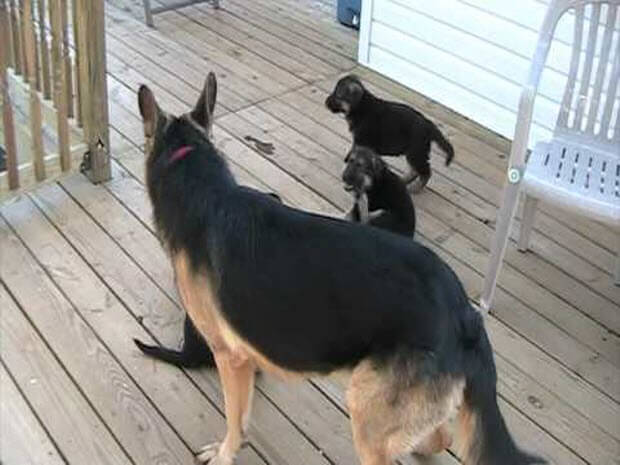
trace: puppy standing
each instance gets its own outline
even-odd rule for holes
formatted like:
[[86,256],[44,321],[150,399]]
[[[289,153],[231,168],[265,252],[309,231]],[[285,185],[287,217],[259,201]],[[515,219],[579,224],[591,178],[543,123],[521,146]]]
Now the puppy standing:
[[407,185],[415,180],[412,190],[418,193],[427,183],[431,176],[430,157],[431,142],[436,142],[446,154],[446,165],[450,164],[454,156],[453,147],[434,123],[408,105],[384,100],[375,96],[365,88],[359,78],[353,75],[348,75],[339,80],[334,90],[327,98],[325,103],[329,110],[335,113],[344,113],[353,136],[353,145],[365,146],[372,149],[381,156],[397,156],[405,154],[411,172],[402,179]]
[[347,155],[345,159],[346,165],[342,178],[345,185],[345,189],[353,192],[355,197],[355,203],[347,218],[351,221],[367,224],[412,238],[415,232],[416,218],[414,205],[405,185],[398,175],[392,172],[385,162],[370,149],[366,147],[354,146]]

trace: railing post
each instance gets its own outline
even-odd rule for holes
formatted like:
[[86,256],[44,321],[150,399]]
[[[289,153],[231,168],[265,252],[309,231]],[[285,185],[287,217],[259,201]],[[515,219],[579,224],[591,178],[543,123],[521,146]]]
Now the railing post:
[[32,141],[32,159],[34,166],[35,178],[38,182],[46,179],[46,172],[44,156],[44,150],[42,130],[42,113],[40,97],[36,88],[36,49],[35,45],[36,41],[34,30],[32,4],[33,0],[20,0],[22,19],[22,39],[25,62],[24,74],[24,78],[29,85],[28,91],[29,99],[29,108],[30,112],[29,116]]
[[79,62],[78,80],[80,89],[81,115],[83,123],[85,142],[87,143],[89,156],[85,159],[84,170],[91,181],[97,183],[105,181],[111,178],[108,112],[108,101],[106,67],[104,0],[75,0],[77,38]]
[[[19,188],[19,182],[17,164],[17,152],[13,112],[12,103],[8,87],[7,70],[10,60],[10,54],[13,52],[6,47],[0,47],[0,95],[2,102],[2,114],[4,137],[4,141],[7,157],[7,164],[8,186],[10,190]],[[9,28],[9,6],[5,0],[0,0],[0,40],[4,43],[9,43],[11,35]]]

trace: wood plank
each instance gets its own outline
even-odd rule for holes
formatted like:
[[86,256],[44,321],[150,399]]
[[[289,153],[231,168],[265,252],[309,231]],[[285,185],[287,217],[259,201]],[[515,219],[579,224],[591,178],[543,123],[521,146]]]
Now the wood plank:
[[[206,76],[206,70],[212,69],[218,75],[218,89],[216,114],[245,107],[250,103],[251,99],[263,99],[265,95],[261,90],[254,88],[246,82],[242,82],[235,76],[218,66],[211,66],[213,62],[208,62],[196,56],[186,56],[187,52],[180,54],[180,50],[175,50],[179,45],[171,45],[171,41],[161,40],[149,40],[141,36],[133,38],[129,41],[116,37],[113,30],[108,30],[108,53],[137,72],[146,75],[158,75],[158,82],[170,82],[177,81],[177,87],[185,86],[199,93],[203,86]],[[238,84],[238,89],[242,89],[242,95],[230,89],[233,84]],[[111,65],[107,71],[116,75],[117,71]],[[176,73],[171,73],[169,69],[174,69]]]
[[[94,268],[97,273],[133,314],[122,317],[118,315],[111,316],[107,324],[98,326],[99,334],[121,353],[118,358],[133,366],[139,359],[146,375],[150,372],[151,379],[145,378],[140,384],[145,391],[158,393],[155,403],[166,411],[171,400],[162,397],[160,383],[154,376],[161,376],[153,372],[153,365],[163,370],[166,365],[139,355],[129,337],[140,329],[135,320],[140,319],[162,344],[175,346],[182,331],[181,327],[183,316],[176,304],[176,295],[169,261],[156,238],[104,189],[94,186],[81,177],[75,175],[62,183],[83,205],[112,236],[108,236],[85,212],[67,200],[69,196],[60,189],[49,190],[36,196],[37,201],[54,223]],[[271,463],[294,464],[304,462],[326,465],[313,446],[304,439],[279,412],[257,393],[256,400],[257,413],[250,429],[249,436],[260,452]],[[192,449],[221,437],[225,429],[220,422],[209,428],[209,436],[205,437],[205,427],[194,426],[192,431],[185,425],[182,429],[192,438]],[[222,412],[217,375],[212,371],[206,371],[205,376],[209,384],[192,372],[191,378]],[[194,407],[192,412],[170,412],[174,422],[181,421],[181,416],[198,417],[208,421],[211,416]],[[276,449],[270,446],[272,431],[277,431],[282,440],[281,448]],[[250,448],[245,463],[256,463],[260,460]],[[173,395],[177,392],[185,392],[177,379],[176,386],[166,395]],[[141,270],[156,270],[150,276]],[[80,289],[71,289],[71,295],[78,294]],[[174,403],[185,402],[183,395]],[[133,286],[128,289],[126,282],[132,282]],[[107,328],[113,320],[114,328]],[[171,372],[179,372],[170,367]],[[130,258],[125,251],[131,252]]]
[[352,57],[356,56],[359,30],[341,24],[337,19],[337,6],[333,5],[329,8],[322,8],[315,2],[311,2],[291,0],[279,0],[276,2],[268,2],[261,0],[260,4],[267,6],[277,11],[284,16],[296,20],[305,24],[316,31],[338,39],[343,43],[352,47],[353,52]]
[[[34,410],[69,463],[101,465],[128,465],[132,463],[88,402],[83,396],[41,338],[9,295],[4,287],[0,285],[0,302],[3,310],[0,322],[2,329],[2,361],[13,376],[22,393]],[[9,229],[4,219],[0,218],[0,240],[3,250],[18,252],[25,261],[21,262],[22,266],[36,266],[17,238]],[[50,287],[50,291],[57,297],[46,300],[41,312],[50,312],[52,305],[61,305],[62,297],[58,291]],[[33,282],[46,284],[43,270],[35,268],[41,276],[24,284],[31,288]],[[4,280],[13,292],[18,292],[9,280]],[[5,278],[4,264],[7,259],[2,259],[2,277]],[[28,294],[37,295],[32,289],[28,289]]]
[[325,47],[319,42],[308,40],[301,36],[294,30],[289,29],[285,23],[275,21],[268,15],[260,15],[253,11],[247,9],[247,2],[228,2],[221,7],[228,13],[253,26],[270,33],[276,36],[289,44],[297,46],[308,53],[329,63],[333,66],[341,70],[350,70],[356,65],[356,61],[351,57],[343,55],[340,50],[336,51]]
[[284,84],[274,79],[272,79],[268,71],[260,69],[256,70],[252,66],[242,62],[237,59],[236,55],[230,56],[219,51],[218,49],[204,41],[199,39],[203,32],[203,28],[199,25],[187,23],[187,30],[178,27],[167,22],[162,22],[161,28],[166,37],[181,43],[183,47],[199,56],[207,57],[217,63],[226,70],[223,74],[234,74],[238,76],[243,76],[249,80],[257,87],[264,91],[268,96],[276,95],[290,89],[303,84],[302,80],[296,80],[295,83]]
[[258,0],[254,2],[240,2],[237,0],[230,0],[230,5],[227,1],[223,8],[230,11],[232,5],[236,6],[243,6],[251,15],[264,22],[270,22],[294,32],[300,38],[311,41],[319,45],[323,48],[339,54],[351,59],[355,59],[357,55],[357,42],[354,37],[352,41],[348,34],[344,37],[334,37],[338,33],[333,33],[334,26],[343,27],[334,21],[331,32],[329,28],[322,28],[318,30],[307,25],[306,23],[311,21],[311,17],[296,15],[290,8],[284,13],[284,5],[271,5],[267,2]]
[[[1,266],[2,277],[52,349],[61,360],[107,425],[115,431],[115,436],[133,460],[144,463],[163,461],[172,464],[184,464],[193,460],[193,454],[179,438],[99,338],[92,328],[85,322],[23,247],[2,247],[5,251]],[[23,197],[2,208],[2,214],[32,251],[37,254],[47,272],[57,280],[63,279],[74,284],[70,296],[84,292],[79,288],[85,285],[68,265],[70,259],[80,260],[60,235],[28,199]],[[104,300],[95,301],[89,300],[85,311],[91,315],[105,314],[108,307],[105,295],[109,301],[112,297],[109,291],[103,293]],[[37,197],[59,189],[55,184],[41,187],[37,192]],[[47,204],[39,203],[49,211],[54,204],[49,199]],[[60,208],[75,205],[65,196],[65,204]],[[120,334],[124,334],[122,328],[114,328]],[[41,283],[33,289],[32,282]],[[68,340],[72,341],[71,345],[65,344]],[[112,319],[108,324],[118,322]]]
[[248,135],[263,141],[273,142],[275,146],[274,154],[262,154],[266,158],[275,163],[288,174],[297,180],[304,183],[308,188],[332,201],[343,211],[350,206],[350,200],[341,195],[343,189],[337,176],[321,167],[312,156],[299,156],[286,149],[283,140],[275,137],[269,132],[258,127],[243,119],[236,114],[229,114],[217,120],[218,124],[229,132],[242,138]]
[[578,452],[587,463],[601,465],[613,462],[620,454],[620,443],[591,422],[587,421],[576,409],[561,400],[554,394],[543,388],[533,379],[501,356],[494,357],[500,374],[498,380],[503,396],[514,405],[518,405],[528,417],[541,417],[541,411],[554,412],[554,414],[543,413],[547,417],[546,421],[540,421],[541,426],[570,447],[574,451]]
[[[306,82],[289,71],[287,67],[281,66],[280,60],[273,59],[277,52],[273,52],[268,58],[255,53],[250,47],[232,42],[225,37],[214,32],[207,25],[203,25],[200,20],[201,10],[186,8],[189,18],[195,17],[195,21],[172,11],[160,14],[158,29],[170,37],[176,37],[178,31],[183,30],[202,40],[205,51],[210,52],[210,47],[217,48],[220,52],[232,57],[255,73],[261,73],[287,88],[298,87]],[[235,71],[236,67],[229,68]],[[183,40],[184,45],[188,43]]]
[[[6,464],[41,465],[59,465],[65,463],[44,429],[6,370],[4,365],[0,363],[0,461]],[[0,289],[0,299],[3,309],[9,305],[9,298],[4,289]]]
[[282,41],[278,37],[247,22],[242,20],[223,9],[218,12],[217,17],[210,14],[207,8],[199,4],[195,7],[200,13],[198,17],[201,23],[207,26],[221,35],[241,45],[251,48],[254,52],[274,61],[273,51],[278,50],[280,54],[295,60],[291,62],[283,59],[282,63],[290,72],[307,81],[313,81],[322,76],[334,75],[339,69],[326,61],[307,52],[298,46]]

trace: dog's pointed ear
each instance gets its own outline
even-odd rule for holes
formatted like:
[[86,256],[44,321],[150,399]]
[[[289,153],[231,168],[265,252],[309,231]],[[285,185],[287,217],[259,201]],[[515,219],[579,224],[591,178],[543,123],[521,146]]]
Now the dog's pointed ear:
[[205,129],[210,136],[213,122],[213,115],[215,107],[217,92],[217,83],[215,74],[210,71],[205,81],[203,90],[191,114],[192,119],[199,125]]
[[138,106],[143,120],[145,135],[147,137],[152,137],[155,131],[157,124],[157,122],[161,114],[161,111],[156,101],[154,94],[145,84],[140,86],[138,94]]

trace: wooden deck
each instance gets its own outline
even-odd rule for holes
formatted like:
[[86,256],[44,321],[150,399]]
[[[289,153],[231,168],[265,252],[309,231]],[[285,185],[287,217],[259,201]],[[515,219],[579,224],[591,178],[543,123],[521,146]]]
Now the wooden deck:
[[[341,74],[353,69],[379,94],[409,102],[439,123],[456,147],[455,163],[445,169],[442,155],[433,158],[434,174],[427,191],[415,197],[420,238],[452,265],[475,302],[479,291],[510,144],[442,107],[367,70],[355,68],[356,33],[334,23],[334,0],[224,0],[218,13],[203,4],[156,16],[157,30],[148,30],[141,21],[141,0],[108,0],[108,67],[114,179],[102,186],[92,186],[82,175],[74,175],[20,197],[0,207],[0,287],[1,329],[0,460],[3,465],[48,464],[190,464],[196,448],[224,434],[223,401],[216,374],[209,371],[175,369],[142,356],[132,343],[133,336],[174,346],[179,343],[183,319],[167,259],[152,230],[150,206],[144,189],[143,138],[136,100],[138,83],[148,82],[167,111],[182,112],[195,102],[207,70],[215,70],[219,84],[215,136],[241,182],[280,194],[287,204],[340,217],[351,201],[339,182],[343,156],[351,141],[345,122],[324,109],[325,94]],[[523,255],[509,246],[495,304],[486,322],[496,352],[501,409],[520,444],[547,457],[554,464],[620,464],[620,289],[612,284],[613,253],[618,231],[547,208],[538,216],[532,252]],[[240,455],[238,464],[305,465],[356,464],[341,388],[321,379],[290,385],[262,376],[258,384],[248,447]],[[410,457],[402,463],[457,464],[455,457],[447,452],[425,462]],[[257,151],[247,134],[276,145],[272,155]]]

